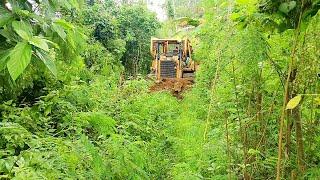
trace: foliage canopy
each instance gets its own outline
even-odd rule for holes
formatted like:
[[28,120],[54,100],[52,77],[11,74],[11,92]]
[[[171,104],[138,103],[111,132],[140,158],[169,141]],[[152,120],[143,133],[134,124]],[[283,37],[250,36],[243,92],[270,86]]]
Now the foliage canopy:
[[[320,27],[319,0],[290,1],[258,0],[202,0],[167,1],[168,21],[163,23],[158,22],[154,13],[149,12],[145,4],[122,0],[120,4],[112,0],[98,1],[71,1],[53,0],[45,1],[10,0],[0,2],[0,173],[0,179],[290,179],[316,179],[320,177],[319,163],[320,159],[320,106],[319,87]],[[195,59],[200,65],[193,88],[183,94],[184,98],[180,101],[166,91],[149,93],[149,88],[154,82],[145,77],[149,70],[151,58],[149,54],[150,38],[154,36],[164,36],[168,34],[192,39],[195,51]],[[194,28],[187,31],[177,31],[178,25],[186,22]]]

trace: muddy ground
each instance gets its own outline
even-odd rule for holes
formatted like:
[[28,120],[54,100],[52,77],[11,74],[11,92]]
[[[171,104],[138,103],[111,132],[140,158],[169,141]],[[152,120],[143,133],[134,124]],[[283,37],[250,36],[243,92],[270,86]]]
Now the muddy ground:
[[172,93],[171,94],[179,99],[183,99],[182,93],[191,88],[194,82],[194,80],[193,79],[181,78],[172,78],[168,79],[164,79],[158,82],[156,82],[149,88],[150,92],[164,91],[168,91]]

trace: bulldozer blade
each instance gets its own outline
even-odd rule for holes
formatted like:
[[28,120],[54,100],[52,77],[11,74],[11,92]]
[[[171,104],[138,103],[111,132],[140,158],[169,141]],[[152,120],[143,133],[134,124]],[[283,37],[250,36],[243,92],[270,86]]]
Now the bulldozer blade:
[[183,78],[194,78],[195,77],[195,73],[193,72],[189,72],[187,73],[183,73]]

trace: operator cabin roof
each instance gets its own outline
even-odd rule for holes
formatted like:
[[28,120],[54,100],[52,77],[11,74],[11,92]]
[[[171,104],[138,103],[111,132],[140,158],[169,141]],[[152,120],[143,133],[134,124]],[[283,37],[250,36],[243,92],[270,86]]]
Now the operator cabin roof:
[[162,42],[160,43],[164,42],[173,43],[178,43],[182,41],[181,39],[164,39],[152,38],[152,41]]

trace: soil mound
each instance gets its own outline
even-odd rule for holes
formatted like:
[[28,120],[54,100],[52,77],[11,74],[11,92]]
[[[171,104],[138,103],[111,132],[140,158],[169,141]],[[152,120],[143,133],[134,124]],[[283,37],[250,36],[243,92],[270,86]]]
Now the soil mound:
[[181,78],[167,78],[169,79],[164,79],[161,81],[156,83],[149,88],[150,92],[165,91],[170,91],[172,94],[173,95],[179,99],[183,99],[183,96],[181,95],[185,90],[189,89],[193,85],[194,81],[193,79]]

